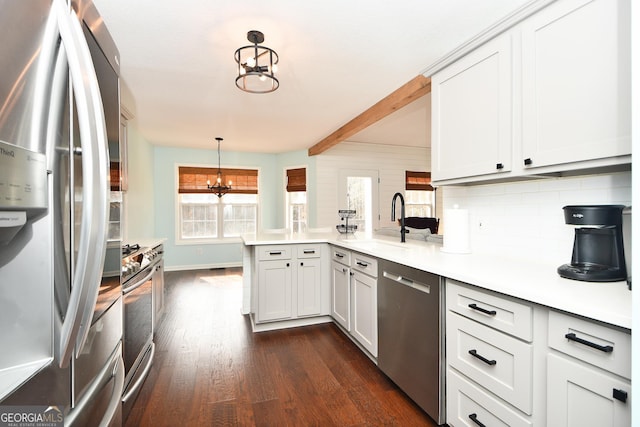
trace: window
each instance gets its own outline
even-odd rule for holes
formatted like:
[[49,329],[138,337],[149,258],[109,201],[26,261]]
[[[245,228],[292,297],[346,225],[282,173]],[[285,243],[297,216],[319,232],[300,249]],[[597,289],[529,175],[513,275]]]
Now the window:
[[287,193],[286,197],[287,209],[287,227],[294,232],[301,232],[307,229],[307,219],[306,208],[307,204],[306,181],[306,168],[297,168],[295,169],[286,169],[286,176],[287,184],[286,189]]
[[430,172],[421,172],[405,171],[405,211],[407,217],[413,216],[422,217],[433,217],[435,214],[435,189],[431,185],[431,176]]
[[222,168],[222,182],[232,181],[232,190],[221,198],[210,192],[207,188],[207,180],[215,182],[217,175],[217,168],[190,167],[181,167],[179,169],[178,197],[179,201],[179,240],[216,239],[235,237],[245,233],[251,233],[256,231],[257,217],[258,193],[257,185],[258,179],[258,170]]

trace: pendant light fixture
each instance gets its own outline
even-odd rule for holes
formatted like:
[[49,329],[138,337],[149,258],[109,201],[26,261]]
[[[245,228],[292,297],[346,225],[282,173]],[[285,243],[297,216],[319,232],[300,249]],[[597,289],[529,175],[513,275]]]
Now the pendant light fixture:
[[224,139],[220,137],[216,137],[217,144],[218,158],[218,166],[217,179],[215,184],[211,186],[210,180],[207,180],[207,188],[215,194],[220,198],[224,195],[231,190],[232,183],[230,180],[227,185],[222,184],[222,176],[220,164],[220,142]]
[[252,93],[269,93],[275,91],[279,86],[279,82],[275,75],[279,59],[278,55],[274,50],[267,47],[258,45],[264,41],[264,35],[261,31],[252,30],[247,33],[247,38],[253,45],[244,46],[236,50],[235,55],[235,60],[238,66],[238,75],[235,81],[237,87],[244,91]]

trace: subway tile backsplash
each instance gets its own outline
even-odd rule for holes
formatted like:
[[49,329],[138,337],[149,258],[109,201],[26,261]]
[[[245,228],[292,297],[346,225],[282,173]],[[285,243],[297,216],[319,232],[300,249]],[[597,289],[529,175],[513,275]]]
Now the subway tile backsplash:
[[[574,235],[573,226],[564,224],[562,207],[566,205],[595,204],[616,204],[631,205],[631,172],[616,173],[558,178],[547,178],[511,183],[504,183],[462,187],[446,187],[443,192],[444,208],[447,209],[457,205],[461,208],[469,210],[471,251],[475,253],[493,254],[511,258],[538,260],[544,262],[555,263],[559,265],[570,261]],[[442,221],[446,222],[446,214]]]

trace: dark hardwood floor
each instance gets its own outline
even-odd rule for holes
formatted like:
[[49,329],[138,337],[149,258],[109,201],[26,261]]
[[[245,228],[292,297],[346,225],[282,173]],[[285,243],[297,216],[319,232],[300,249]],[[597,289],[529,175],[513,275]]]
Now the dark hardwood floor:
[[242,269],[229,269],[170,272],[165,273],[166,309],[156,334],[156,356],[154,364],[126,421],[125,426],[390,426],[436,426],[434,422],[409,399],[333,324],[329,324],[253,334],[249,318],[240,313],[242,294]]

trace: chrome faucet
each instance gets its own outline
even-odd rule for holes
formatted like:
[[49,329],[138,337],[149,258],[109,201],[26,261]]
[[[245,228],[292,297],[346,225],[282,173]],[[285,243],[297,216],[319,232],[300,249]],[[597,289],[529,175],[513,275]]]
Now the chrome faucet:
[[405,226],[405,203],[404,198],[402,194],[398,192],[394,194],[392,201],[392,209],[391,220],[395,222],[395,215],[396,211],[395,204],[398,197],[400,198],[401,206],[401,219],[400,217],[401,225],[401,242],[403,243],[406,241],[405,238],[406,231]]

